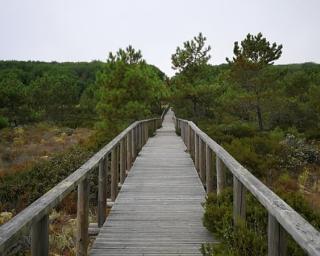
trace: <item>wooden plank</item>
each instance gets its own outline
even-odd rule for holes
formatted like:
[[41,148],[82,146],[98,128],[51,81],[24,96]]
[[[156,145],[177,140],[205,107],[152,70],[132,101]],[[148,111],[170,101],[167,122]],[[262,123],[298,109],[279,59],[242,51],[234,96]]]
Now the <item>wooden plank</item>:
[[125,141],[123,140],[121,140],[120,145],[119,151],[120,157],[119,155],[120,161],[120,182],[122,185],[124,181],[126,176],[124,175],[126,175],[125,170],[125,158],[126,160],[125,153]]
[[205,165],[205,161],[206,155],[205,148],[205,144],[200,138],[199,140],[199,173],[201,181],[205,184],[205,172],[206,174]]
[[202,224],[203,210],[201,203],[205,200],[206,194],[189,154],[185,152],[186,148],[181,138],[175,134],[172,112],[168,111],[163,123],[162,128],[157,131],[155,136],[149,139],[147,143],[142,149],[124,183],[103,227],[96,239],[90,252],[92,256],[103,255],[161,255],[201,255],[200,250],[201,244],[207,242],[215,242],[211,235]]
[[245,188],[238,179],[234,176],[233,179],[233,219],[235,224],[237,225],[239,221],[244,220],[245,220],[246,216],[246,209],[245,192]]
[[212,161],[212,151],[208,145],[206,145],[206,189],[207,193],[209,193],[213,192],[214,188],[213,183],[214,182],[213,179]]
[[127,153],[127,162],[126,167],[127,165],[127,171],[129,171],[132,165],[132,136],[131,138],[132,134],[130,131],[127,136],[127,141],[126,139],[127,145],[127,149],[126,147]]
[[88,179],[84,179],[78,186],[77,212],[77,230],[76,251],[76,255],[79,256],[86,256],[88,251],[89,238],[88,234],[89,218],[88,220],[89,206],[89,184]]
[[98,184],[98,217],[97,219],[98,223],[98,227],[101,227],[105,221],[106,217],[106,210],[107,190],[107,169],[108,167],[106,163],[107,161],[107,156],[106,158],[100,161],[99,165]]
[[195,167],[197,170],[198,172],[199,170],[199,137],[195,132]]
[[216,167],[217,185],[217,194],[219,195],[223,190],[225,188],[226,178],[225,168],[224,164],[218,156],[216,156]]
[[287,254],[287,242],[286,233],[285,231],[274,217],[270,214],[268,214],[268,256],[286,256]]
[[38,222],[36,222],[32,225],[31,234],[31,248],[32,256],[45,256],[49,254],[49,232],[48,234],[49,220],[48,215],[44,215]]
[[111,153],[111,200],[114,201],[115,201],[117,195],[118,185],[118,181],[117,177],[118,167],[117,148],[118,147],[114,147]]

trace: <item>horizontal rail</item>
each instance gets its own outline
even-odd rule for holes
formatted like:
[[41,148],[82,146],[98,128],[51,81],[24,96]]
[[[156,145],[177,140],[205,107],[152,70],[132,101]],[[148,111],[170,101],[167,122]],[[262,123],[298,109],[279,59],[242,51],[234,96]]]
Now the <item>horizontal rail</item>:
[[[41,228],[38,224],[44,223],[50,211],[56,206],[71,192],[78,186],[78,210],[83,211],[88,199],[79,198],[79,195],[85,197],[88,190],[86,181],[90,173],[99,166],[99,184],[106,185],[100,177],[105,177],[104,170],[104,164],[110,154],[114,154],[121,147],[120,158],[122,163],[115,162],[115,170],[111,170],[111,172],[121,171],[120,175],[125,175],[124,165],[128,169],[131,167],[133,159],[136,157],[137,153],[150,135],[149,128],[154,132],[161,124],[161,118],[154,118],[134,122],[94,155],[80,167],[70,175],[18,214],[12,219],[0,227],[0,255],[4,255],[9,248],[16,243],[19,237],[27,233],[32,227],[32,233],[36,237],[41,237],[35,227],[39,226]],[[102,206],[101,212],[105,212],[105,196],[99,195],[99,200],[102,198],[104,202],[99,202]],[[86,234],[87,227],[84,222],[84,227],[79,227],[79,233]],[[115,180],[116,184],[110,184],[117,190],[119,181]],[[101,194],[100,189],[105,194],[106,189],[99,185],[99,193]],[[32,252],[37,251],[44,255],[42,250],[32,250]],[[41,242],[37,240],[34,244],[38,244]],[[79,218],[80,222],[86,218]],[[117,166],[122,166],[120,171]],[[87,210],[83,212],[87,215]],[[32,254],[39,255],[37,252]]]
[[[234,216],[245,218],[245,213],[242,212],[245,207],[245,200],[243,200],[245,194],[242,186],[253,194],[258,201],[265,207],[269,214],[268,245],[269,251],[274,249],[272,241],[276,240],[273,236],[275,237],[274,230],[284,229],[309,255],[320,256],[320,233],[299,214],[278,196],[252,174],[236,160],[222,147],[201,130],[191,121],[175,118],[177,128],[181,130],[181,135],[192,155],[195,154],[195,162],[197,168],[199,159],[203,158],[203,155],[199,157],[199,149],[203,143],[216,154],[217,166],[216,165],[217,177],[217,193],[222,187],[221,180],[223,180],[221,161],[226,168],[234,175]],[[274,228],[274,220],[280,224],[280,228]],[[268,255],[280,255],[277,251],[276,253],[269,252]],[[212,160],[206,159],[207,162]],[[210,162],[207,166],[211,166]]]

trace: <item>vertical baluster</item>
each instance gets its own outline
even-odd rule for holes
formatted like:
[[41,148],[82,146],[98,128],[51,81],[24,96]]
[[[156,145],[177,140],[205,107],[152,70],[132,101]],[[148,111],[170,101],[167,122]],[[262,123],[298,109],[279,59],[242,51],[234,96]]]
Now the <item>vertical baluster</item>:
[[131,157],[131,167],[133,162],[134,162],[136,155],[135,140],[135,129],[134,127],[131,131],[131,140],[132,138],[131,145],[131,149],[132,147],[131,152],[132,152]]
[[211,193],[213,190],[213,179],[212,162],[212,152],[211,148],[207,145],[206,146],[206,187],[207,193]]
[[49,235],[48,230],[49,222],[48,213],[41,218],[41,219],[34,223],[33,224],[31,230],[31,248],[32,256],[45,256],[49,254]]
[[187,148],[190,154],[191,154],[191,129],[188,123],[186,124],[187,136]]
[[226,177],[225,168],[224,164],[220,158],[216,154],[216,167],[217,185],[217,194],[219,195],[225,187]]
[[120,183],[123,184],[125,179],[125,142],[123,138],[120,142],[120,151],[119,149],[120,155]]
[[131,147],[132,140],[131,136],[132,134],[130,130],[127,135],[127,140],[126,138],[127,145],[126,150],[127,148],[127,162],[126,167],[127,165],[127,170],[129,171],[132,165],[132,145]]
[[89,208],[89,183],[87,178],[85,179],[79,183],[78,188],[78,193],[77,214],[77,232],[76,251],[76,255],[79,256],[86,256],[87,254],[89,240],[88,233],[88,226],[89,222],[88,218]]
[[283,256],[287,255],[287,236],[286,232],[272,214],[268,213],[268,256]]
[[243,184],[236,178],[238,177],[233,176],[233,219],[235,224],[236,224],[240,221],[238,220],[245,220],[246,214],[246,209],[245,192],[245,188]]
[[111,156],[111,201],[115,201],[117,195],[118,185],[117,174],[118,168],[117,150],[117,146],[116,146],[112,149]]
[[195,144],[195,167],[198,172],[199,172],[199,137],[197,133],[195,133],[195,138],[194,136]]
[[149,137],[148,132],[148,124],[146,121],[144,124],[144,131],[145,139],[144,137],[145,143],[143,144],[146,144],[148,140]]
[[204,185],[205,183],[205,171],[206,173],[205,166],[205,156],[206,158],[205,151],[205,143],[201,140],[203,139],[199,138],[199,162],[200,178]]
[[108,155],[106,155],[104,159],[102,159],[99,163],[98,185],[98,227],[102,227],[105,221],[106,217],[106,210],[107,190],[107,163],[106,165]]

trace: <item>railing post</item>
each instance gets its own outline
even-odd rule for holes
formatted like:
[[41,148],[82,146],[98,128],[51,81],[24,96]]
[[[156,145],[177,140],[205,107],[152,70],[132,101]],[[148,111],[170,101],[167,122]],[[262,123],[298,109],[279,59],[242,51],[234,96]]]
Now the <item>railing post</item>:
[[111,156],[111,201],[113,201],[114,202],[116,198],[118,189],[118,179],[117,175],[118,169],[118,163],[117,150],[117,146],[116,146],[112,149]]
[[287,237],[286,232],[272,214],[268,213],[268,256],[283,256],[287,255]]
[[206,170],[205,169],[205,156],[206,158],[205,151],[205,145],[204,140],[203,142],[201,138],[199,138],[199,161],[200,177],[203,184],[205,184],[205,179],[206,181],[205,174]]
[[135,135],[136,137],[135,126],[131,131],[131,154],[132,152],[131,157],[131,167],[132,165],[132,164],[136,157],[136,147],[135,143],[136,139]]
[[146,121],[144,124],[144,137],[145,135],[144,140],[144,146],[147,142],[149,137],[148,132],[148,124]]
[[195,139],[194,137],[195,143],[195,167],[198,172],[199,172],[199,135],[198,137],[197,133],[195,133]]
[[120,142],[120,152],[119,150],[120,154],[120,183],[123,184],[125,179],[125,142],[123,138]]
[[31,230],[31,250],[32,256],[45,256],[49,254],[49,235],[48,231],[49,221],[48,214],[44,216],[39,220],[35,223],[33,223]]
[[127,149],[127,160],[126,158],[127,162],[127,170],[129,171],[132,165],[132,148],[131,144],[132,142],[132,138],[131,136],[132,134],[130,130],[127,135],[127,141],[126,139],[127,146],[126,151]]
[[108,169],[107,163],[106,165],[107,161],[108,154],[107,154],[104,159],[102,159],[99,163],[98,185],[98,227],[102,227],[105,221],[106,217],[106,210],[107,190],[107,167]]
[[233,216],[234,224],[237,225],[240,219],[243,220],[245,220],[246,216],[246,209],[245,194],[246,190],[244,185],[238,180],[236,176],[233,176]]
[[86,178],[78,184],[78,190],[77,217],[77,232],[76,251],[76,255],[79,256],[86,256],[87,254],[89,240],[88,233],[88,226],[89,222],[88,218],[89,208],[89,183],[87,178]]
[[212,163],[212,152],[211,148],[207,145],[206,146],[206,189],[207,193],[211,193],[213,190],[213,180]]
[[191,128],[187,122],[187,129],[186,127],[187,131],[187,148],[191,156],[192,153],[191,152]]
[[225,187],[226,177],[225,168],[224,164],[220,158],[216,154],[216,167],[217,185],[217,194],[219,195]]

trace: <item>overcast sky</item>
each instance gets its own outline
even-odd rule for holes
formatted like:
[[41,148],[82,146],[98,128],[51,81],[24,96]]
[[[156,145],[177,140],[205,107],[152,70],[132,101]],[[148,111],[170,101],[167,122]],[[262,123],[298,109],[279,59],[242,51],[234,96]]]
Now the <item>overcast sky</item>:
[[244,38],[247,33],[255,34],[261,31],[270,41],[284,44],[283,55],[277,63],[293,63],[311,61],[320,63],[320,0],[179,0],[42,0],[0,0],[0,59],[6,60],[80,61],[105,60],[109,51],[115,51],[120,47],[125,47],[130,44],[141,50],[148,63],[156,65],[168,75],[173,75],[170,58],[177,46],[201,32],[207,37],[207,41],[212,47],[212,64],[219,64],[225,62],[225,57],[232,57],[233,42]]

